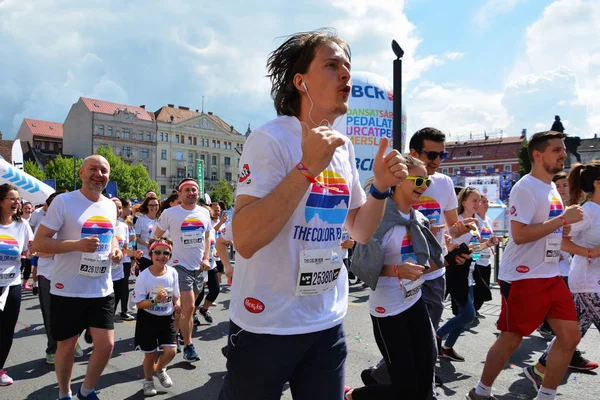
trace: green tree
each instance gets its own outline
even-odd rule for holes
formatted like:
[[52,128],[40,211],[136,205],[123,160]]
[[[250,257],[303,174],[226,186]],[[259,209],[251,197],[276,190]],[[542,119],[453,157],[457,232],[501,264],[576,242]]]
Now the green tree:
[[26,160],[24,164],[24,171],[35,178],[41,181],[45,180],[46,179],[46,175],[45,174],[36,163],[30,160]]
[[233,192],[232,188],[229,184],[226,179],[220,179],[217,185],[213,189],[210,194],[211,200],[214,201],[223,201],[228,207],[232,204],[233,200]]
[[528,150],[528,140],[524,139],[519,150],[518,154],[520,169],[519,167],[519,172],[521,177],[527,174],[531,171],[531,161],[529,157]]
[[58,157],[50,161],[46,167],[46,175],[48,179],[56,179],[56,191],[65,189],[70,191],[73,190],[73,184],[74,174],[77,178],[77,188],[81,188],[81,180],[79,177],[79,170],[83,162],[83,159],[77,159],[74,169],[74,158],[69,158],[59,155]]
[[134,180],[135,184],[136,194],[135,198],[142,199],[147,191],[151,190],[158,194],[160,193],[158,188],[158,184],[150,178],[149,174],[145,167],[141,164],[130,167],[130,175]]

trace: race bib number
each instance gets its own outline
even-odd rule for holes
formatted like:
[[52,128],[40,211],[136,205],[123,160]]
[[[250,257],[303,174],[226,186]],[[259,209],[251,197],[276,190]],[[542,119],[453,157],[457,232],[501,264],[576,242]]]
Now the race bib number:
[[343,264],[341,253],[341,247],[336,248],[322,249],[302,250],[300,253],[300,264],[297,287],[295,293],[298,296],[320,295],[331,290],[336,286],[337,280]]
[[558,238],[554,238],[550,239],[546,239],[545,254],[544,261],[548,263],[558,263],[560,259],[560,251],[562,239]]
[[79,270],[79,274],[81,275],[95,278],[104,276],[109,268],[109,257],[106,255],[102,255],[95,253],[82,253],[80,265]]
[[404,298],[404,303],[408,303],[414,300],[419,293],[424,282],[424,280],[422,277],[414,281],[406,279],[402,279],[401,284],[402,291]]
[[182,234],[183,248],[198,248],[202,246],[204,239],[204,233],[199,230],[192,231],[183,231]]
[[17,270],[16,267],[10,267],[4,268],[0,268],[0,284],[8,285],[9,284],[15,279]]

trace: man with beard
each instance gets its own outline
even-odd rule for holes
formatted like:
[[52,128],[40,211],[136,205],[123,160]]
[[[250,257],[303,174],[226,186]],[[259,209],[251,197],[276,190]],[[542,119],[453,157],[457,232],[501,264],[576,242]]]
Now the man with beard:
[[531,334],[546,317],[556,335],[556,341],[549,354],[546,373],[536,400],[550,400],[555,398],[557,387],[565,373],[574,350],[580,339],[575,308],[572,295],[560,275],[558,264],[563,234],[568,235],[569,225],[582,220],[583,214],[579,204],[564,208],[552,177],[563,169],[566,156],[563,133],[550,131],[533,134],[528,145],[528,151],[532,166],[531,173],[523,177],[511,190],[509,206],[509,241],[500,264],[499,281],[502,297],[502,306],[497,326],[501,333],[489,351],[481,378],[476,387],[467,394],[467,399],[475,400],[486,399],[497,399],[491,394],[493,383],[521,342],[523,337]]

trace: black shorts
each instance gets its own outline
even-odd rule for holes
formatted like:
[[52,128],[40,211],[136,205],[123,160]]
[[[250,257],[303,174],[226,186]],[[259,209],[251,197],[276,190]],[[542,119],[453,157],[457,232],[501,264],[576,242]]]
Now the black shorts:
[[224,273],[224,266],[221,260],[216,260],[216,268],[219,273]]
[[174,315],[162,316],[158,316],[150,313],[142,309],[138,309],[135,332],[135,336],[134,347],[146,353],[155,352],[158,347],[171,346],[176,347],[176,334],[174,322]]
[[84,330],[89,327],[112,330],[114,329],[114,321],[113,323],[115,304],[115,299],[114,294],[101,298],[90,298],[68,297],[51,294],[50,307],[50,325],[52,334],[57,341],[64,341],[79,334]]

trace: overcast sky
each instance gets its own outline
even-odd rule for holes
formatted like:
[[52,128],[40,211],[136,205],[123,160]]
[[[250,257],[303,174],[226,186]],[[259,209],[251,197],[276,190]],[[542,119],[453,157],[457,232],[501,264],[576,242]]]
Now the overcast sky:
[[253,128],[275,116],[264,67],[269,53],[282,42],[284,35],[326,26],[334,27],[351,45],[353,70],[375,72],[391,80],[393,55],[389,43],[395,38],[404,49],[404,102],[408,113],[408,135],[424,126],[434,126],[448,133],[503,129],[505,134],[518,135],[523,127],[530,132],[549,129],[555,114],[560,114],[568,133],[588,138],[600,129],[600,0],[483,0],[479,1],[395,0],[214,1],[182,0],[157,1],[121,0],[0,0],[0,127],[5,139],[14,137],[24,117],[63,122],[71,105],[81,96],[134,105],[144,104],[153,111],[168,103],[200,109],[205,98],[204,111],[213,111],[243,133],[249,122]]

